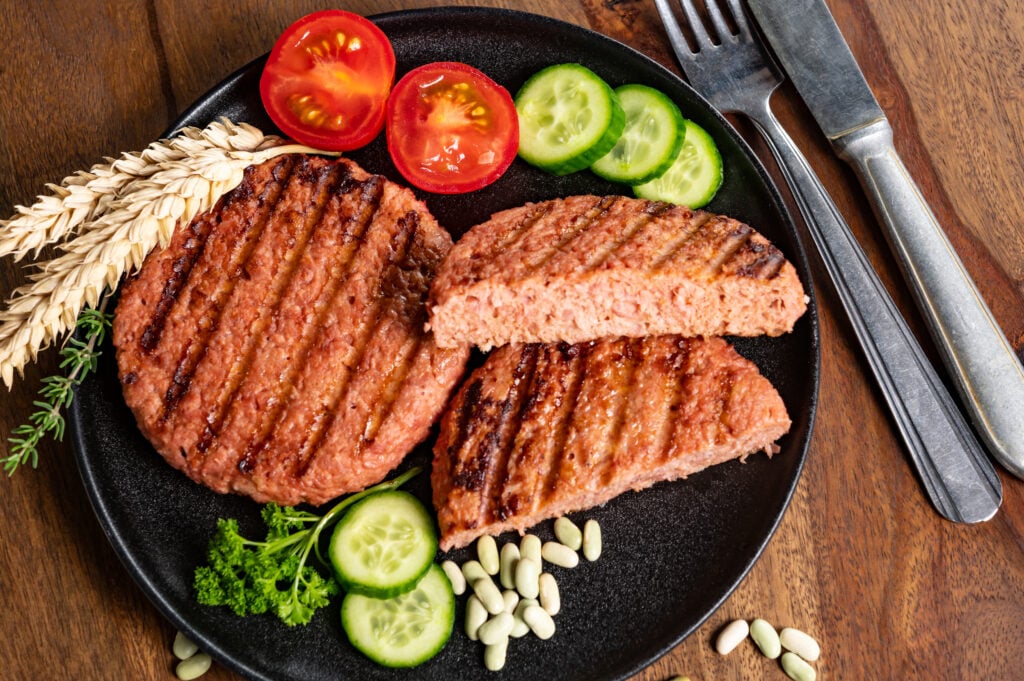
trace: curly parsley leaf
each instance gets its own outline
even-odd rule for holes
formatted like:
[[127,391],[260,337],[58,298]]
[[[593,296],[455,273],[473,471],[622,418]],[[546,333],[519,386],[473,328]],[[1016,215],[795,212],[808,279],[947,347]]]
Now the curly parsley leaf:
[[320,558],[319,539],[324,530],[335,522],[348,507],[368,495],[397,488],[420,472],[418,468],[413,468],[394,479],[345,498],[323,515],[270,503],[261,508],[261,518],[268,531],[263,541],[249,540],[242,536],[236,519],[219,519],[208,547],[206,564],[196,568],[193,583],[197,601],[202,605],[227,606],[238,616],[271,612],[289,627],[309,623],[317,610],[327,605],[340,591],[340,586],[330,573],[325,577],[315,566],[306,564],[311,552]]

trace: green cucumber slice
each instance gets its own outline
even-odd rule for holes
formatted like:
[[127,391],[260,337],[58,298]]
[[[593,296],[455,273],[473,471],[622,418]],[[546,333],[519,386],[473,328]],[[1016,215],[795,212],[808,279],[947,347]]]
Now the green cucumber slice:
[[387,598],[411,591],[433,562],[438,546],[432,518],[419,500],[408,492],[395,490],[374,494],[355,504],[337,524],[329,544],[329,558],[339,581],[346,591],[379,598]]
[[721,156],[711,136],[702,128],[691,120],[686,120],[683,146],[672,165],[660,176],[648,182],[634,186],[633,191],[637,197],[683,205],[693,208],[703,207],[712,199],[721,185],[723,178],[723,168]]
[[608,180],[632,185],[645,183],[661,175],[671,166],[683,144],[684,138],[684,119],[678,107],[663,93],[653,88],[636,83],[618,87],[615,92],[625,113],[625,127],[614,147],[590,167],[594,173]]
[[616,94],[604,80],[580,64],[565,63],[549,66],[533,75],[516,94],[515,101],[519,122],[519,156],[529,163],[557,175],[564,175],[586,168],[603,156],[614,146],[625,125],[625,114]]
[[353,646],[376,663],[389,667],[412,667],[422,663],[436,655],[450,638],[453,628],[455,609],[455,597],[449,580],[439,566],[433,563],[412,591],[389,599],[378,599],[355,593],[346,594],[341,607],[342,627]]

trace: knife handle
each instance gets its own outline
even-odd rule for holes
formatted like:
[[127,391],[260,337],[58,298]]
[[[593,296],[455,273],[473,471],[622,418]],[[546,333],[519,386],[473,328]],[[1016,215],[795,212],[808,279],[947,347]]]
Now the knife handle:
[[887,121],[882,120],[835,141],[838,154],[853,166],[873,204],[876,213],[886,228],[886,234],[962,400],[971,414],[974,425],[996,459],[1017,477],[1024,478],[1024,369],[946,236],[894,148],[892,131]]
[[765,102],[763,110],[746,111],[765,137],[786,178],[867,359],[896,422],[911,459],[932,502],[942,517],[959,522],[977,522],[989,519],[997,511],[1003,497],[999,478],[970,428],[904,320],[828,193]]

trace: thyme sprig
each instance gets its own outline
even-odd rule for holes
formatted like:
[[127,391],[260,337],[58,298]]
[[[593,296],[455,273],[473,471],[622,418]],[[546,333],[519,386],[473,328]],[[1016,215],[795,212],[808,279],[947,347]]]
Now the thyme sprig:
[[39,455],[38,446],[41,440],[48,435],[59,441],[63,439],[66,425],[64,412],[72,403],[75,389],[88,375],[96,370],[101,352],[99,348],[112,324],[113,314],[105,311],[113,292],[108,289],[102,296],[95,308],[85,308],[76,321],[76,330],[81,329],[83,339],[70,335],[60,352],[61,360],[59,366],[63,373],[44,378],[38,394],[40,398],[32,403],[38,409],[29,418],[28,422],[14,429],[8,439],[10,452],[8,456],[0,460],[7,475],[11,477],[19,467],[26,464],[37,467]]

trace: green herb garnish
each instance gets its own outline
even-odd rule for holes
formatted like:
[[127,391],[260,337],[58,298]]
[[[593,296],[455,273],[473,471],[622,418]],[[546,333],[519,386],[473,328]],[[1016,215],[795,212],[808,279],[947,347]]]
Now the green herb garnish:
[[60,352],[61,360],[59,367],[65,373],[44,378],[39,393],[40,398],[32,403],[38,409],[29,417],[29,421],[14,429],[8,439],[10,454],[2,459],[4,471],[10,476],[22,465],[27,463],[33,468],[37,467],[39,455],[38,446],[40,441],[48,435],[59,441],[63,439],[66,424],[63,412],[73,401],[75,388],[92,372],[96,370],[101,352],[99,348],[112,324],[112,314],[105,311],[112,294],[108,291],[102,298],[96,308],[85,308],[77,319],[76,330],[81,330],[85,340],[70,336]]
[[208,547],[207,564],[196,568],[194,576],[194,585],[197,601],[204,605],[226,605],[239,616],[272,612],[287,625],[307,624],[318,609],[328,604],[330,598],[339,592],[339,586],[333,576],[324,577],[316,567],[306,563],[312,551],[324,566],[329,566],[320,553],[319,539],[324,529],[334,523],[347,508],[364,497],[382,491],[396,489],[420,472],[420,468],[413,468],[398,477],[347,497],[338,503],[322,516],[289,507],[282,507],[272,503],[264,506],[260,513],[268,531],[264,541],[254,541],[241,537],[236,519],[218,519],[216,532]]

